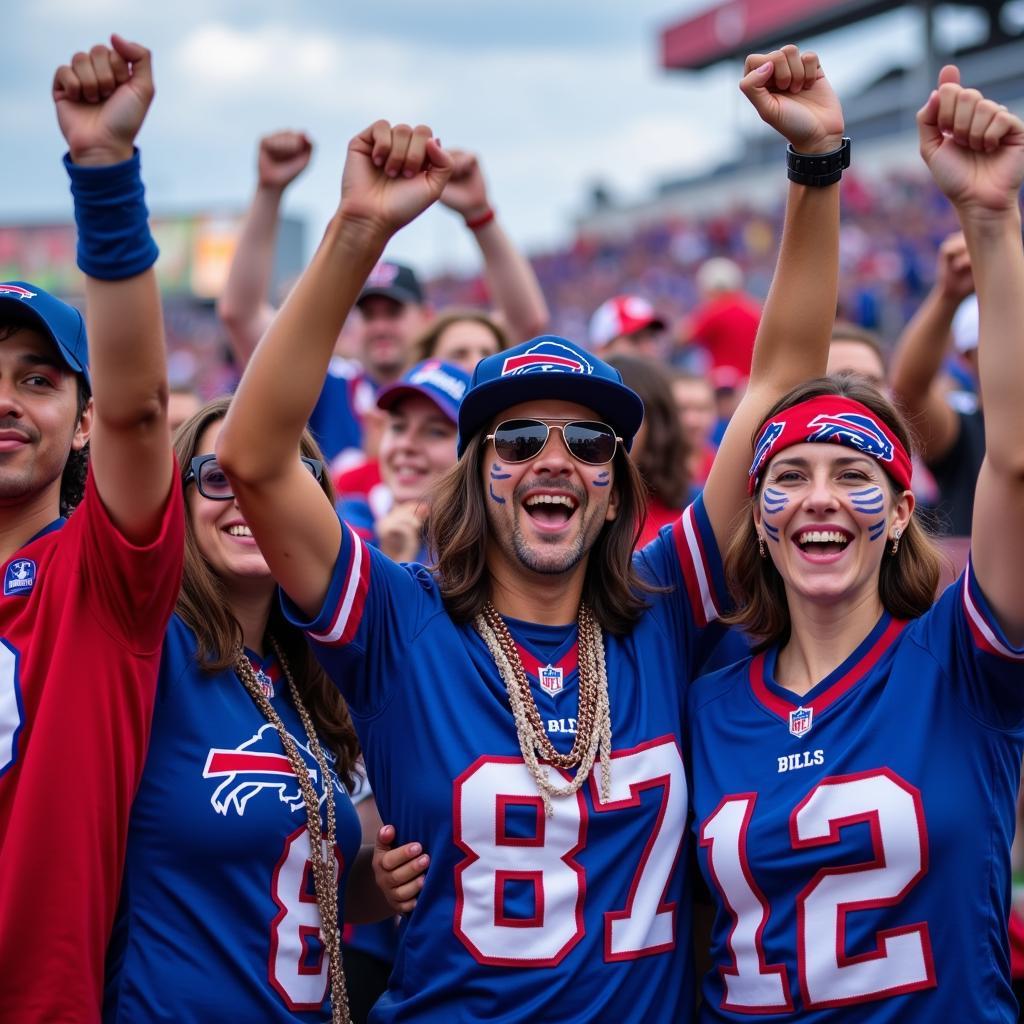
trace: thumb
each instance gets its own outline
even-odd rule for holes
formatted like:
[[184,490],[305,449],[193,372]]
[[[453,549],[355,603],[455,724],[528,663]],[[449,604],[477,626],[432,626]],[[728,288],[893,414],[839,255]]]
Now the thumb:
[[121,57],[132,65],[132,80],[151,89],[153,85],[151,53],[147,48],[138,43],[132,42],[114,33],[111,37],[112,47]]
[[916,118],[919,134],[920,151],[923,158],[927,161],[941,145],[943,137],[938,125],[938,117],[940,106],[940,100],[938,90],[933,90],[925,103],[917,113]]
[[742,78],[739,84],[740,89],[751,103],[759,115],[765,120],[774,102],[767,87],[773,72],[773,64],[770,60],[753,69]]
[[375,847],[379,850],[387,850],[391,848],[395,840],[395,829],[393,825],[385,824],[378,830],[375,842]]
[[961,80],[958,66],[951,64],[943,66],[939,73],[938,85],[949,84],[960,84]]
[[426,154],[430,163],[426,173],[427,179],[436,195],[440,195],[452,174],[454,166],[453,157],[440,144],[437,139],[433,138],[426,143]]

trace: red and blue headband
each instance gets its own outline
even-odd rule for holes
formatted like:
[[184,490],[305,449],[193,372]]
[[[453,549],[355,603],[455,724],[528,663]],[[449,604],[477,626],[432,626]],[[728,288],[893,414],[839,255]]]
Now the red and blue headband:
[[792,406],[771,417],[762,427],[755,446],[753,462],[749,471],[748,492],[753,495],[763,472],[773,457],[783,449],[802,443],[827,442],[842,444],[877,460],[890,477],[904,490],[910,489],[912,469],[910,457],[901,442],[871,410],[860,402],[841,396],[821,396]]

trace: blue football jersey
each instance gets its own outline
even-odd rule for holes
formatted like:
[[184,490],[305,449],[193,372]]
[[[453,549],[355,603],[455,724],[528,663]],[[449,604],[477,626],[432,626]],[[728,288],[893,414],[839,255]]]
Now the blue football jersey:
[[775,683],[776,648],[699,680],[691,690],[693,811],[700,865],[715,903],[711,969],[704,981],[701,1021],[739,1021],[757,1013],[776,1020],[809,1013],[817,1021],[918,1024],[1017,1021],[1009,977],[1010,852],[1024,738],[1024,653],[1009,647],[968,569],[921,618],[904,623],[886,614],[846,661],[802,697]]
[[[109,1024],[198,1021],[283,1022],[330,1020],[327,960],[320,941],[320,918],[313,884],[306,810],[300,789],[276,731],[231,669],[212,674],[198,670],[195,635],[176,615],[171,621],[164,646],[152,734],[142,781],[133,804],[121,900],[108,956],[104,1020]],[[276,659],[251,656],[255,670],[309,768],[322,800],[323,779]],[[332,771],[339,871],[339,920],[343,919],[343,898],[348,870],[360,848],[360,824],[348,795]]]
[[[641,573],[667,591],[649,594],[650,607],[627,636],[604,635],[613,735],[612,782],[607,802],[599,791],[600,766],[576,796],[556,798],[550,819],[522,757],[504,683],[485,644],[471,625],[452,622],[433,578],[422,565],[397,566],[346,528],[324,607],[312,622],[292,616],[312,637],[321,660],[350,703],[382,817],[397,826],[398,842],[420,840],[432,859],[419,900],[404,930],[389,989],[374,1009],[372,1022],[549,1021],[687,1020],[693,1008],[690,894],[681,850],[687,813],[686,783],[681,750],[685,684],[721,634],[715,622],[723,589],[720,559],[700,500],[636,556]],[[540,714],[556,747],[571,748],[578,704],[574,629],[549,630],[513,622]]]
[[377,387],[358,365],[350,360],[334,357],[331,361],[321,393],[309,421],[309,427],[329,464],[336,470],[342,469],[353,460],[363,458],[362,446],[363,434],[362,418],[365,412],[375,404]]

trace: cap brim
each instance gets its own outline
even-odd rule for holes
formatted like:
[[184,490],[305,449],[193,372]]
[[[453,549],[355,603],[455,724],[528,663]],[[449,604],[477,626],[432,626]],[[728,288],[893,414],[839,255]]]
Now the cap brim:
[[566,373],[533,373],[523,375],[498,378],[471,389],[462,401],[458,418],[459,432],[458,453],[461,457],[470,439],[494,419],[503,410],[523,402],[550,399],[569,401],[588,407],[617,431],[628,451],[643,420],[644,412],[643,402],[637,394],[623,384],[589,375]]
[[387,411],[405,399],[411,397],[423,397],[439,408],[442,413],[454,424],[458,424],[458,408],[453,404],[446,403],[435,394],[416,385],[399,383],[384,389],[378,396],[376,403],[378,408]]
[[406,289],[390,287],[371,287],[363,290],[356,301],[358,307],[364,300],[374,297],[384,297],[404,305],[422,305],[422,300],[414,294]]

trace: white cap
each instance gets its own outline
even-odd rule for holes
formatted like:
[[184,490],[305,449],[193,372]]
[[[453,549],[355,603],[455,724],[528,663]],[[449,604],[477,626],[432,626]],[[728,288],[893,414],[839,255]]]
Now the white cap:
[[979,324],[979,316],[977,298],[973,293],[965,299],[958,308],[953,318],[952,327],[954,346],[958,353],[964,354],[977,348],[978,344]]

